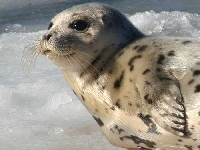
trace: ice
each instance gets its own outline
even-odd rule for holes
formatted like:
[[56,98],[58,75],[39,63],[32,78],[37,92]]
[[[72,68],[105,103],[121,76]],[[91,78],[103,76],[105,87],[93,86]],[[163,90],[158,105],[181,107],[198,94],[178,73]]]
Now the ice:
[[157,13],[153,11],[145,11],[147,12],[138,13],[130,17],[131,21],[142,30],[145,34],[150,35],[158,35],[171,36],[192,37],[196,38],[200,37],[200,30],[199,32],[200,26],[200,16],[197,14],[191,14],[189,13],[176,11],[172,12],[163,11],[159,13]]
[[[6,27],[7,33],[0,34],[0,117],[0,150],[69,150],[73,149],[74,150],[99,150],[103,149],[107,150],[118,149],[110,145],[108,141],[102,134],[99,127],[81,103],[75,96],[66,82],[63,76],[57,67],[52,64],[48,59],[43,56],[38,56],[35,66],[33,65],[31,69],[27,73],[27,69],[23,70],[23,63],[21,63],[22,53],[26,47],[30,48],[32,45],[45,31],[29,32],[26,33],[26,27],[20,24],[12,24]],[[132,22],[147,35],[187,36],[196,38],[200,38],[200,18],[198,14],[192,14],[184,12],[169,12],[165,11],[158,13],[151,11],[144,12],[138,13],[129,17]]]

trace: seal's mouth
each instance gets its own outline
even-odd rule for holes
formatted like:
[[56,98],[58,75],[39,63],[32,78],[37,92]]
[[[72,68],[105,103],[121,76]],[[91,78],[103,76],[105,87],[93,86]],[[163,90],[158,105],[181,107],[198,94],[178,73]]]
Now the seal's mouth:
[[50,53],[52,53],[52,51],[47,49],[43,50],[41,50],[37,52],[42,55],[46,55]]
[[45,55],[46,57],[47,54],[54,53],[53,51],[48,49],[49,48],[45,48],[40,45],[36,47],[37,52],[38,54]]

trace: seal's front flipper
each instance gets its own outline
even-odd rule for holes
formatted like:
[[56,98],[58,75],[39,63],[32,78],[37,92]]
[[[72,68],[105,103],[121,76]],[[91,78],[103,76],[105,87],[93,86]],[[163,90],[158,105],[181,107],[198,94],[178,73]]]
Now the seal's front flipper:
[[157,124],[169,132],[179,136],[188,136],[189,134],[188,128],[187,125],[187,119],[186,110],[184,104],[184,99],[181,92],[179,83],[172,80],[170,81],[163,81],[152,94],[149,94],[147,99],[151,99],[153,107],[151,107],[150,112],[151,115]]

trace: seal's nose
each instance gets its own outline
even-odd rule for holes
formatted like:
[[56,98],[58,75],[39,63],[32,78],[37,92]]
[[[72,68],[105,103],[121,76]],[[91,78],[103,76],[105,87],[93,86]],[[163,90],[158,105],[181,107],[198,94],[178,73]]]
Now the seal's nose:
[[43,35],[43,40],[48,41],[49,41],[52,36],[52,34],[46,34],[48,35]]
[[52,36],[53,35],[49,34],[46,36],[46,40],[49,41]]

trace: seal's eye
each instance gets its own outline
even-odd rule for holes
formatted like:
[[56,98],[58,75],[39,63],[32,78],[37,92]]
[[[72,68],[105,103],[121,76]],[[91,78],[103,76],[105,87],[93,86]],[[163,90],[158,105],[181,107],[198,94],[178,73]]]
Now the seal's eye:
[[53,23],[51,21],[48,27],[48,31],[53,25]]
[[69,27],[78,31],[84,31],[84,30],[88,29],[89,25],[85,20],[75,20],[77,21],[72,22]]

